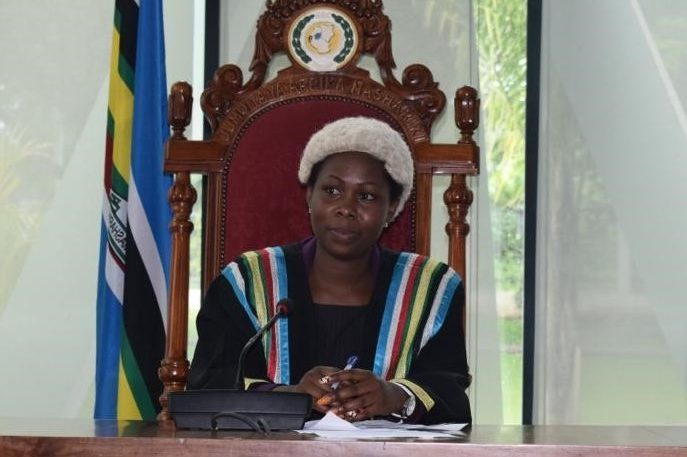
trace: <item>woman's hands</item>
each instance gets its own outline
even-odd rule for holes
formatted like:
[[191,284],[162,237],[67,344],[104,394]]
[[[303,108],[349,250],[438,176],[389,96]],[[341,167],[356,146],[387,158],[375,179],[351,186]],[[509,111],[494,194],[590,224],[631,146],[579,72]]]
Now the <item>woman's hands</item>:
[[328,403],[317,401],[323,398],[331,392],[331,387],[330,383],[326,382],[331,374],[341,371],[341,368],[322,366],[316,366],[304,374],[299,383],[295,385],[277,387],[275,390],[280,391],[286,391],[304,393],[308,393],[313,399],[313,409],[325,413],[329,410]]
[[[325,413],[331,410],[336,414],[349,421],[358,421],[391,414],[401,410],[408,395],[398,385],[380,379],[370,371],[361,369],[342,370],[334,367],[317,366],[307,372],[297,385],[281,386],[275,390],[308,393],[313,399],[313,409]],[[339,382],[338,388],[334,390],[331,386]]]
[[[339,370],[326,373],[326,382],[320,385],[325,387],[327,395],[331,395],[331,403],[323,411],[330,409],[345,420],[356,421],[363,420],[378,416],[388,415],[400,411],[407,397],[406,393],[398,385],[380,379],[370,371],[359,369]],[[331,386],[338,382],[339,388],[331,391]]]

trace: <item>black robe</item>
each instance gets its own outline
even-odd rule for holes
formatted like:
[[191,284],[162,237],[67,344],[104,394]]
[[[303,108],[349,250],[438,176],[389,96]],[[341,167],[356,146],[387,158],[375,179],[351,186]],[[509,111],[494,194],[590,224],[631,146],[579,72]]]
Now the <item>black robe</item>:
[[[408,421],[428,424],[447,422],[471,423],[471,411],[465,390],[470,384],[463,329],[464,288],[457,274],[443,263],[433,261],[433,275],[423,282],[428,303],[444,301],[445,305],[440,319],[435,317],[429,304],[417,313],[416,332],[409,338],[404,350],[398,349],[398,355],[406,364],[400,363],[392,373],[381,373],[381,367],[375,371],[378,376],[403,384],[415,394],[418,406]],[[390,291],[398,289],[402,259],[407,259],[409,255],[378,248],[375,260],[376,280],[371,303],[354,317],[363,328],[343,330],[344,337],[336,341],[322,341],[330,335],[335,338],[336,332],[319,332],[315,317],[329,314],[340,315],[339,311],[327,310],[325,314],[313,303],[308,282],[308,273],[312,255],[305,248],[309,243],[303,242],[277,248],[281,256],[283,276],[288,277],[286,289],[281,294],[293,299],[294,307],[287,319],[288,336],[283,344],[288,354],[287,374],[288,384],[296,384],[307,371],[316,365],[331,364],[341,367],[345,361],[344,355],[356,353],[360,358],[356,367],[373,371],[380,358],[380,337],[394,311],[389,303]],[[244,254],[229,266],[212,282],[197,318],[198,340],[188,380],[188,389],[233,388],[239,354],[245,343],[256,332],[256,289],[271,281],[263,277],[258,278],[259,285],[251,281],[251,267]],[[258,343],[245,359],[244,372],[248,388],[265,389],[280,381],[269,378],[265,348]],[[323,360],[322,347],[339,347],[339,352],[333,359]],[[448,293],[440,278],[451,278],[455,287]],[[243,304],[234,277],[242,283],[245,277]],[[430,259],[412,255],[418,264]],[[253,267],[256,271],[264,273],[264,269]],[[421,281],[415,278],[416,290]],[[412,326],[398,324],[406,330]],[[336,329],[338,324],[332,322],[331,327]],[[258,251],[266,258],[265,251]]]

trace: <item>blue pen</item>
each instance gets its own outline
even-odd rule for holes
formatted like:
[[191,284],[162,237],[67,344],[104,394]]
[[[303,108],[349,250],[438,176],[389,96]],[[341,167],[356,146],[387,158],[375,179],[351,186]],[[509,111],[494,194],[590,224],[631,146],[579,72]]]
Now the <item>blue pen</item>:
[[[351,355],[348,359],[346,364],[343,370],[349,370],[353,368],[356,364],[359,358],[355,355]],[[331,389],[334,390],[338,389],[340,382],[336,382],[331,385]]]

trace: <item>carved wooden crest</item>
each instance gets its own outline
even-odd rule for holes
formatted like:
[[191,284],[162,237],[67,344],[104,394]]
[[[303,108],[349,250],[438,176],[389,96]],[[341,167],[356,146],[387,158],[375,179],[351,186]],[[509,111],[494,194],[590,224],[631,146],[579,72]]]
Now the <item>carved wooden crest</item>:
[[403,71],[401,82],[392,74],[395,67],[391,44],[390,19],[382,12],[382,0],[268,0],[266,10],[258,20],[255,51],[250,67],[251,77],[245,84],[242,71],[237,65],[223,65],[216,73],[212,82],[201,97],[201,105],[212,128],[215,132],[231,107],[249,93],[263,86],[269,63],[276,53],[285,52],[294,65],[280,72],[280,90],[307,92],[308,84],[315,83],[312,77],[313,71],[325,74],[334,72],[350,81],[349,87],[343,86],[344,96],[356,91],[372,94],[376,89],[367,82],[362,86],[361,80],[371,81],[367,71],[357,66],[359,56],[366,54],[373,57],[378,66],[383,88],[398,97],[399,103],[412,110],[419,118],[424,135],[428,135],[432,124],[445,105],[446,99],[428,68],[420,64],[410,65]]
[[360,35],[357,24],[347,13],[340,9],[328,6],[313,6],[304,10],[292,20],[285,35],[286,43],[285,47],[291,60],[309,70],[320,72],[337,70],[352,62],[359,53]]

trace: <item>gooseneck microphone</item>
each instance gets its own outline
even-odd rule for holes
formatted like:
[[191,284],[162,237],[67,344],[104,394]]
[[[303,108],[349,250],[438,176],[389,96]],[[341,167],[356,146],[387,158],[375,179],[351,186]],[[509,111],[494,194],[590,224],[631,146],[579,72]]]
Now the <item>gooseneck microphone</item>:
[[292,392],[245,390],[241,385],[244,361],[248,353],[264,333],[275,325],[278,319],[287,315],[293,310],[293,301],[285,297],[276,304],[274,316],[249,339],[241,350],[236,368],[236,378],[232,389],[189,390],[168,393],[168,407],[177,427],[184,428],[219,430],[250,430],[267,433],[273,430],[297,430],[302,428],[312,408],[312,399],[309,394]]
[[244,390],[245,386],[242,386],[243,368],[246,355],[259,339],[267,330],[271,329],[279,318],[286,316],[293,310],[293,301],[289,298],[282,298],[277,304],[275,314],[269,319],[267,323],[260,328],[257,333],[248,340],[243,347],[240,353],[237,365],[235,381],[233,387],[236,390]]

